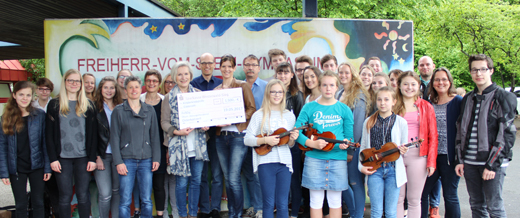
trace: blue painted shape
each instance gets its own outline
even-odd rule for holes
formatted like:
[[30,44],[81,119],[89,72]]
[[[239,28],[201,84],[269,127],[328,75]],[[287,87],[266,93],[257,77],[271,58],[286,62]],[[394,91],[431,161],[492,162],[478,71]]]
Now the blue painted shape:
[[[157,39],[162,33],[165,27],[168,25],[172,26],[175,32],[179,35],[183,35],[189,32],[191,28],[191,25],[198,25],[199,28],[204,30],[208,28],[212,25],[214,26],[214,31],[210,34],[213,38],[222,36],[236,21],[236,18],[230,18],[216,19],[211,19],[127,19],[107,19],[103,20],[109,29],[111,34],[113,34],[121,24],[128,22],[134,27],[140,27],[147,23],[149,24],[144,28],[144,33],[152,39]],[[156,32],[151,30],[152,26],[157,27]],[[183,25],[183,29],[180,28],[181,23]]]
[[290,35],[295,32],[297,31],[292,28],[292,25],[298,22],[308,22],[312,20],[313,19],[255,19],[256,22],[246,22],[244,25],[245,28],[250,31],[255,31],[255,32],[264,30],[279,22],[286,21],[292,21],[288,23],[281,26],[282,30],[282,31],[289,34]]

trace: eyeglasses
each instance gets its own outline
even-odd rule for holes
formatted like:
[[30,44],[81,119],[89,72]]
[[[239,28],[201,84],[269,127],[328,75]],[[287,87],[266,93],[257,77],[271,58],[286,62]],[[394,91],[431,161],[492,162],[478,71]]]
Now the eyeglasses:
[[122,75],[117,78],[121,79],[125,79],[130,76],[126,76]]
[[157,80],[153,80],[149,79],[144,81],[147,83],[159,83],[159,81]]
[[434,80],[434,81],[438,83],[441,82],[446,82],[449,80],[446,78],[441,78],[443,79],[438,78]]
[[283,95],[284,92],[282,91],[270,91],[270,94],[273,95],[279,95],[277,94]]
[[256,64],[245,64],[242,66],[247,67],[256,67],[260,65]]
[[210,65],[215,63],[213,62],[202,62],[199,64],[204,65]]
[[176,84],[172,81],[165,81],[164,84],[167,85],[173,85]]
[[300,73],[298,72],[302,72],[306,69],[304,68],[298,68],[297,67],[296,72]]
[[480,70],[480,73],[484,73],[488,71],[489,69],[490,68],[485,68],[477,69],[473,68],[475,69],[471,69],[471,74],[475,74],[479,73]]
[[39,91],[44,92],[49,92],[52,90],[48,88],[38,88]]
[[67,83],[72,85],[73,84],[81,84],[81,80],[77,80],[67,79],[66,81]]

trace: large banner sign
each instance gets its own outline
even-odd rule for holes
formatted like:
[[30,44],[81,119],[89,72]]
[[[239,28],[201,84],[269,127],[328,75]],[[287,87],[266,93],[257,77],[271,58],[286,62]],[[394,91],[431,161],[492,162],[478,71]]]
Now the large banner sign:
[[375,56],[381,58],[384,71],[388,73],[391,69],[413,70],[413,25],[412,21],[323,19],[239,18],[173,18],[163,19],[141,18],[108,18],[97,19],[45,20],[45,52],[47,77],[58,85],[62,75],[70,68],[78,69],[82,73],[91,73],[95,75],[98,83],[102,77],[109,75],[114,76],[122,69],[129,69],[134,75],[143,76],[147,70],[156,69],[164,75],[168,74],[172,66],[179,61],[187,61],[192,65],[195,77],[200,75],[199,56],[208,51],[218,59],[214,75],[220,75],[219,66],[219,57],[225,54],[231,54],[237,58],[237,69],[234,74],[237,79],[246,79],[242,67],[243,59],[251,53],[260,58],[260,78],[265,79],[272,77],[274,73],[267,54],[269,49],[277,48],[286,52],[288,61],[294,65],[294,58],[304,54],[313,58],[316,66],[320,67],[320,58],[327,54],[331,54],[337,57],[339,63],[347,61],[358,67],[371,57]]

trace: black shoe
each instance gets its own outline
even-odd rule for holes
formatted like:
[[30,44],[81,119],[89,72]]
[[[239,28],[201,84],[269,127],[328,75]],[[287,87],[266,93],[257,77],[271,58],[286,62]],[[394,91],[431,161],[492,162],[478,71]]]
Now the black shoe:
[[134,211],[134,215],[133,218],[140,218],[140,213],[141,215],[140,211]]
[[200,213],[200,217],[203,218],[209,218],[212,216],[210,214],[202,213]]
[[211,218],[221,218],[220,213],[218,210],[212,210],[209,215]]
[[344,204],[342,206],[342,215],[345,216],[349,216],[349,211],[348,207]]

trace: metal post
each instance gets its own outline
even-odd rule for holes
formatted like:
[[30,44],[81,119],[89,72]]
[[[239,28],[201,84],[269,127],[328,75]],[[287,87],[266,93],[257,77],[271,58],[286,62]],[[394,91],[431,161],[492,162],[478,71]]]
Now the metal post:
[[318,4],[317,0],[303,0],[303,8],[302,13],[303,11],[303,17],[318,17]]

